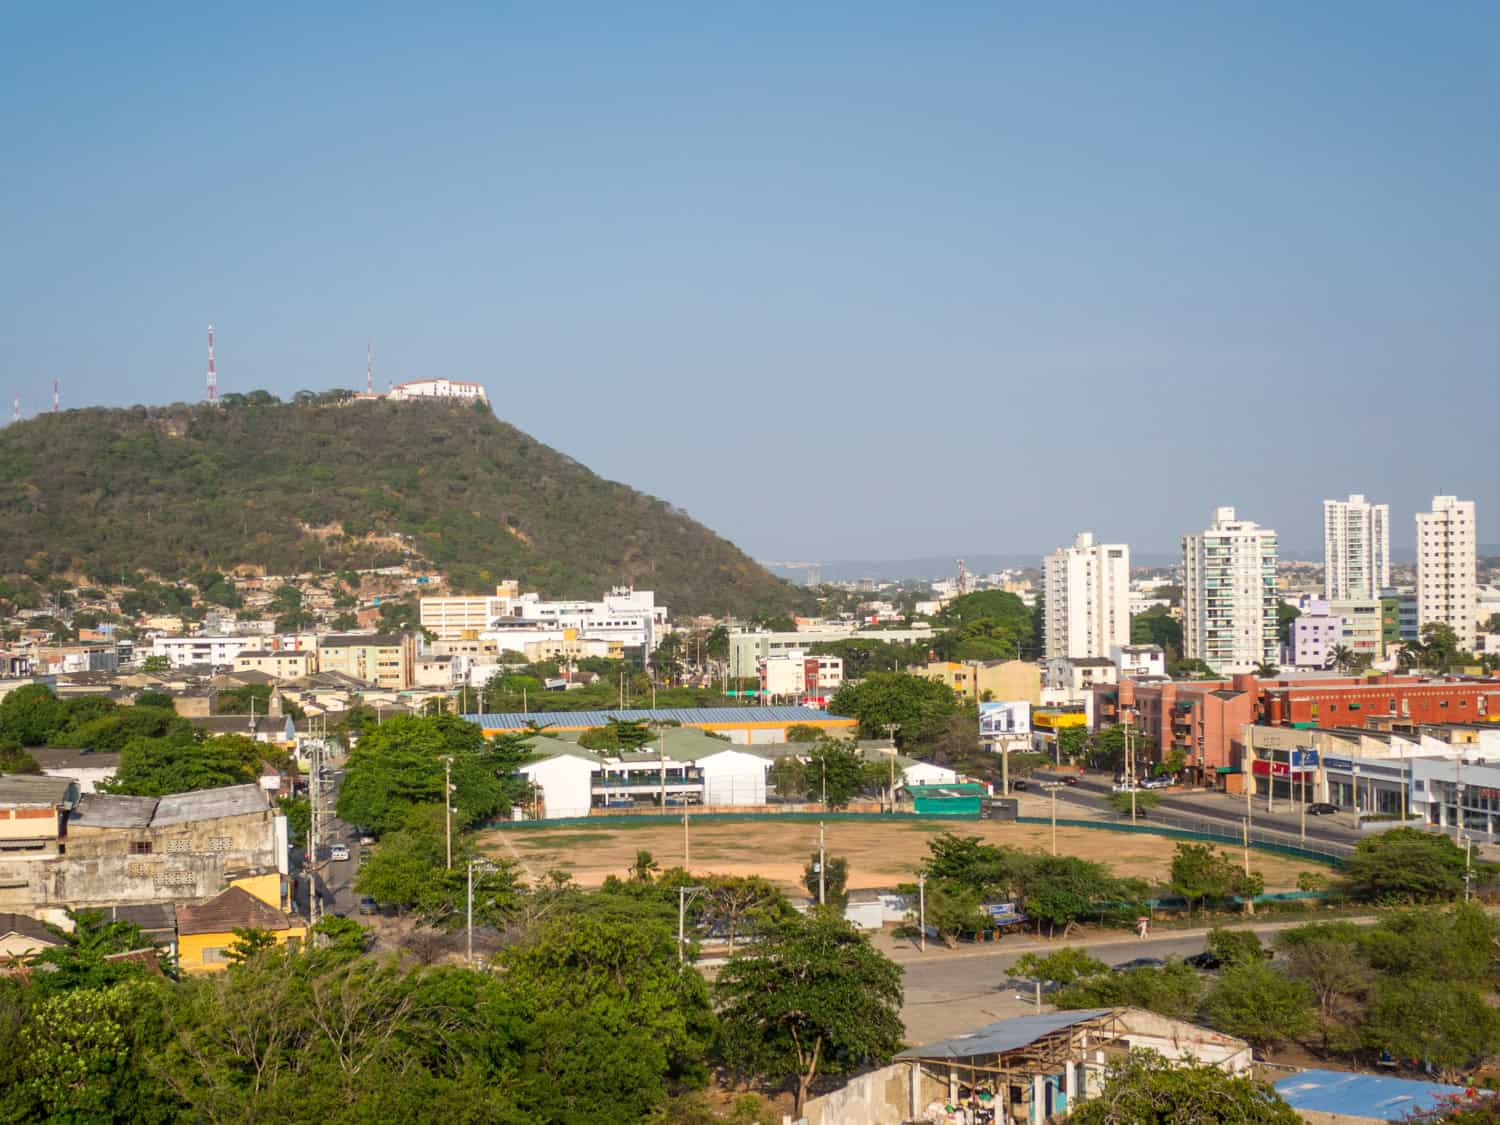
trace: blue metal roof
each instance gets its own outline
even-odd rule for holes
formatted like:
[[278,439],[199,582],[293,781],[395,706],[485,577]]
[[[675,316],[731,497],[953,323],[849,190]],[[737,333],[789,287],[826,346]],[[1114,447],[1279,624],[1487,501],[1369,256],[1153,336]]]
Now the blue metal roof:
[[1386,1076],[1312,1069],[1282,1079],[1273,1084],[1276,1091],[1294,1110],[1344,1115],[1349,1117],[1391,1121],[1404,1121],[1415,1111],[1430,1109],[1444,1096],[1464,1093],[1465,1087]]
[[553,712],[465,714],[464,718],[486,729],[512,730],[524,728],[528,723],[562,728],[603,726],[612,718],[624,721],[673,721],[685,725],[752,723],[810,723],[844,718],[819,709],[797,706],[780,706],[749,707],[601,710]]
[[993,1022],[968,1033],[923,1046],[910,1048],[897,1054],[894,1058],[923,1060],[972,1058],[978,1056],[1001,1054],[1027,1046],[1046,1036],[1071,1026],[1111,1014],[1113,1009],[1059,1011],[1012,1018]]

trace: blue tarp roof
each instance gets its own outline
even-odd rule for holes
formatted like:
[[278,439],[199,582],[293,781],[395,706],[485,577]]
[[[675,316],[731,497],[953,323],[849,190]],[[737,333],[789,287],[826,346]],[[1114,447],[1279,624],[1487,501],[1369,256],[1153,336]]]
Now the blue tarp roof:
[[522,729],[529,723],[562,727],[589,727],[604,726],[610,718],[626,721],[673,721],[686,725],[751,723],[808,723],[843,718],[819,709],[797,706],[748,707],[597,710],[569,712],[494,713],[466,714],[464,718],[486,729]]
[[1464,1093],[1465,1087],[1388,1076],[1319,1070],[1305,1070],[1274,1083],[1275,1091],[1295,1110],[1335,1114],[1389,1121],[1403,1121],[1415,1111],[1429,1109],[1443,1096]]
[[1112,1014],[1113,1009],[1101,1009],[1062,1011],[1005,1019],[981,1027],[972,1032],[926,1045],[907,1049],[894,1057],[920,1060],[969,1058],[979,1056],[1000,1054],[1026,1046],[1050,1034],[1083,1022]]

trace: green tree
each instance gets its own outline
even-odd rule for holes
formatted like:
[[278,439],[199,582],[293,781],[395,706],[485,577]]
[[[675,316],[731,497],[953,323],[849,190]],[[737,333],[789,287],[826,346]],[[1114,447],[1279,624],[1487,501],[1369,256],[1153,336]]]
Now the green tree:
[[[847,904],[848,860],[838,856],[825,856],[826,868],[823,874],[824,902],[841,914]],[[819,855],[814,851],[804,869],[803,883],[815,903],[818,898],[819,874],[818,869]]]
[[785,756],[774,759],[768,771],[768,781],[780,797],[788,799],[805,799],[809,793],[807,763],[795,757]]
[[1162,798],[1160,792],[1138,789],[1134,792],[1112,792],[1108,795],[1107,800],[1112,809],[1119,815],[1128,816],[1133,808],[1137,815],[1141,815],[1158,806]]
[[1017,849],[985,843],[979,836],[960,836],[945,832],[928,841],[929,855],[923,869],[930,882],[947,882],[971,889],[981,896],[1017,897],[1036,859]]
[[1195,900],[1201,906],[1210,898],[1221,898],[1229,894],[1235,880],[1233,865],[1221,852],[1207,844],[1177,843],[1170,870],[1170,886],[1173,891],[1187,899],[1190,913]]
[[1450,838],[1403,826],[1362,838],[1343,868],[1343,886],[1350,897],[1364,901],[1387,902],[1414,902],[1451,900],[1464,890],[1465,854]]
[[1207,952],[1218,958],[1222,965],[1227,967],[1264,961],[1268,958],[1258,936],[1252,930],[1215,927],[1209,931],[1205,943]]
[[1500,1015],[1474,987],[1463,983],[1384,977],[1375,984],[1359,1032],[1369,1050],[1387,1052],[1396,1059],[1420,1060],[1438,1068],[1444,1081],[1455,1082],[1463,1070],[1500,1052]]
[[[386,833],[355,877],[355,891],[412,913],[419,920],[434,928],[455,928],[462,925],[466,916],[468,861],[482,858],[475,853],[471,833],[456,833],[453,865],[448,867],[439,809],[415,811],[407,827]],[[474,870],[475,923],[494,926],[503,924],[519,905],[520,892],[513,864],[489,859]]]
[[1180,961],[1172,960],[1162,967],[1143,967],[1085,977],[1055,992],[1051,1000],[1058,1009],[1072,1009],[1125,1006],[1137,1007],[1173,1018],[1190,1020],[1196,1017],[1201,1006],[1203,987],[1201,976]]
[[730,952],[734,951],[736,938],[753,937],[790,916],[792,908],[785,895],[774,884],[759,876],[710,876],[702,881],[706,888],[699,922],[712,933],[726,935]]
[[55,731],[63,726],[65,711],[52,689],[43,684],[27,684],[8,693],[0,702],[0,734],[27,747],[48,745]]
[[88,989],[100,989],[142,975],[145,967],[138,961],[113,959],[113,955],[153,947],[135,925],[121,921],[110,921],[100,910],[81,910],[70,913],[74,928],[66,943],[46,950],[36,956],[33,961],[46,968],[33,976],[32,987],[44,995]]
[[713,990],[720,1018],[722,1052],[730,1068],[738,1074],[793,1084],[795,1114],[800,1116],[813,1080],[821,1073],[836,1074],[886,1062],[902,1046],[901,970],[843,919],[819,911],[805,918],[789,919],[750,949],[733,955],[720,971]]
[[18,741],[8,740],[0,744],[0,774],[38,774],[42,772],[40,766],[32,755],[22,748]]
[[958,700],[946,684],[896,672],[874,672],[857,682],[846,682],[829,703],[831,713],[857,718],[862,737],[871,738],[883,737],[887,724],[899,724],[898,743],[904,747],[929,741],[941,733],[949,717],[958,710]]
[[237,928],[233,931],[236,940],[224,954],[234,966],[243,966],[258,956],[277,948],[275,937],[267,930],[256,928]]
[[1350,922],[1312,924],[1280,932],[1276,939],[1283,969],[1289,976],[1306,984],[1314,997],[1322,1046],[1328,1049],[1335,1024],[1347,1015],[1368,990],[1375,975],[1360,953],[1360,930]]
[[277,798],[277,805],[287,818],[288,824],[289,841],[292,847],[303,847],[311,826],[311,807],[308,798],[284,796]]
[[951,946],[955,945],[959,936],[965,933],[973,934],[992,928],[992,920],[983,907],[983,896],[973,888],[950,882],[934,882],[927,885],[925,900],[925,923],[936,930],[939,937]]
[[1073,1125],[1300,1125],[1301,1117],[1267,1085],[1244,1076],[1232,1076],[1212,1064],[1182,1064],[1148,1050],[1133,1050],[1125,1060],[1112,1066],[1101,1094],[1076,1106],[1069,1119]]
[[124,745],[114,779],[98,786],[104,792],[147,796],[156,796],[256,782],[264,756],[276,749],[242,735],[226,735],[200,740],[191,733],[178,731],[167,737],[134,737]]
[[158,675],[170,672],[172,667],[170,658],[164,655],[150,655],[145,657],[142,663],[142,672],[153,675]]
[[1281,973],[1262,959],[1240,961],[1222,972],[1204,999],[1204,1011],[1211,1025],[1228,1034],[1243,1038],[1258,1047],[1265,1048],[1290,1039],[1297,1040],[1310,1032],[1314,1024],[1311,989],[1303,982]]
[[825,737],[823,732],[820,728],[807,724],[791,724],[785,728],[785,741],[789,743],[803,743],[816,742]]
[[461,825],[476,823],[524,800],[526,785],[516,772],[529,758],[529,739],[509,734],[486,740],[477,726],[451,715],[425,717],[403,716],[383,722],[365,733],[349,757],[337,804],[338,817],[348,823],[359,825],[379,834],[400,827],[413,807],[443,802],[444,758],[451,758],[452,799]]
[[1084,918],[1119,909],[1119,904],[1140,902],[1147,896],[1147,887],[1139,881],[1117,879],[1105,865],[1070,856],[1043,856],[1034,859],[1021,883],[1025,912],[1037,921],[1038,931],[1044,922],[1053,934],[1060,925],[1065,938],[1075,923]]
[[1064,986],[1074,984],[1081,980],[1109,972],[1109,966],[1081,949],[1074,947],[1068,947],[1049,953],[1028,953],[1019,958],[1012,967],[1013,974],[1020,978],[1042,982],[1052,982]]
[[839,740],[825,738],[814,744],[808,754],[806,784],[830,810],[843,808],[863,790],[866,781],[863,759],[846,743]]

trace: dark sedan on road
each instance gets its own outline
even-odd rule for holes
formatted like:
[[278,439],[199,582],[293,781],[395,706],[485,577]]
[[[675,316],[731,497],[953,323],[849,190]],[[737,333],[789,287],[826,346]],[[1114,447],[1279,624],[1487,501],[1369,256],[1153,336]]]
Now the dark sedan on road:
[[1309,804],[1306,810],[1308,815],[1326,815],[1333,814],[1338,812],[1337,806],[1331,803],[1323,802]]

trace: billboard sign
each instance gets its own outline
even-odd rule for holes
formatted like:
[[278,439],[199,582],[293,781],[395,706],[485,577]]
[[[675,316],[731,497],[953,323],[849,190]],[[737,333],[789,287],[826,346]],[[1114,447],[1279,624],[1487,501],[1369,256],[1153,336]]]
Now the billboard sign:
[[1029,736],[1031,732],[1031,704],[1026,701],[1011,702],[983,702],[979,704],[979,725],[981,742],[1014,736]]

